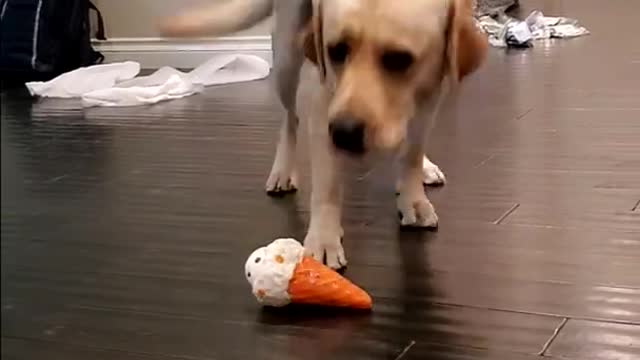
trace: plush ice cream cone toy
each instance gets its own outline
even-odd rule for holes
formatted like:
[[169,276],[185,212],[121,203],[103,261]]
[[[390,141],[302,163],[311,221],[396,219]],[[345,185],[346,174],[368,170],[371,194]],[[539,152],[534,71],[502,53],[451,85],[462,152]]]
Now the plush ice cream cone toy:
[[336,272],[311,257],[304,256],[304,249],[300,243],[294,239],[277,239],[267,246],[255,250],[249,257],[245,265],[245,275],[252,288],[253,294],[262,305],[278,307],[292,303],[324,306],[345,307],[359,309],[372,309],[372,299],[366,292]]

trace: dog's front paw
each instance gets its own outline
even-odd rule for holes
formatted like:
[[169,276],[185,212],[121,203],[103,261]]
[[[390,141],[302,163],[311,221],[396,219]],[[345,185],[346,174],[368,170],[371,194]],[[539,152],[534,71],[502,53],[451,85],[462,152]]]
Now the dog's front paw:
[[425,156],[423,159],[423,182],[425,185],[434,186],[443,185],[447,182],[444,174],[441,170],[437,165],[433,163]]
[[293,192],[297,190],[297,177],[295,155],[295,147],[291,141],[287,141],[281,140],[278,146],[272,167],[268,178],[265,187],[267,194],[272,195],[281,195],[289,192]]
[[400,214],[402,226],[413,227],[423,227],[436,228],[438,225],[438,219],[433,206],[422,190],[417,192],[417,190],[412,192],[405,191],[400,193],[397,198],[397,206]]
[[329,267],[333,269],[339,269],[346,266],[347,262],[342,244],[341,245],[343,233],[342,228],[334,229],[328,228],[326,229],[310,229],[304,241],[305,255],[313,257],[317,261],[323,262]]
[[278,169],[274,168],[269,176],[265,186],[267,194],[274,195],[278,195],[291,192],[295,192],[297,189],[297,177],[295,171],[291,170],[283,169]]

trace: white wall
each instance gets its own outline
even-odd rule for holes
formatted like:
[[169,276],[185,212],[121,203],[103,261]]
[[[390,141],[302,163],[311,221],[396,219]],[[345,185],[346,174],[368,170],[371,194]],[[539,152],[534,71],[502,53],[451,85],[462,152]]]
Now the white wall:
[[156,26],[160,19],[169,14],[174,14],[181,9],[201,5],[209,4],[213,1],[229,1],[227,0],[94,0],[95,5],[100,9],[104,19],[107,38],[107,42],[95,42],[96,48],[104,54],[107,62],[114,62],[131,60],[140,62],[144,68],[158,68],[164,66],[169,66],[181,68],[191,68],[197,66],[213,56],[222,53],[237,53],[257,55],[271,62],[271,44],[269,36],[272,22],[268,20],[254,28],[222,38],[188,39],[164,39],[158,32]]
[[[117,38],[141,38],[158,37],[159,35],[155,27],[159,19],[164,16],[175,13],[179,10],[188,7],[209,4],[213,1],[227,1],[225,0],[95,0],[94,2],[102,13],[105,21],[106,32],[108,37]],[[268,21],[253,28],[238,34],[240,35],[269,35],[270,31],[270,24]]]

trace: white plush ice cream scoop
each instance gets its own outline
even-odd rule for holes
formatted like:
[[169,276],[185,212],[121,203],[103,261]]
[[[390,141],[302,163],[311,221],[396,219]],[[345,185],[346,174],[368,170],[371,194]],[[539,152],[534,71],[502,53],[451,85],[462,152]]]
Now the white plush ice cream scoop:
[[245,275],[252,288],[252,292],[261,304],[269,306],[283,306],[289,304],[291,300],[288,290],[289,283],[292,278],[295,268],[302,259],[304,254],[304,249],[302,245],[294,239],[288,238],[282,238],[274,241],[269,245],[256,249],[249,257],[245,265]]

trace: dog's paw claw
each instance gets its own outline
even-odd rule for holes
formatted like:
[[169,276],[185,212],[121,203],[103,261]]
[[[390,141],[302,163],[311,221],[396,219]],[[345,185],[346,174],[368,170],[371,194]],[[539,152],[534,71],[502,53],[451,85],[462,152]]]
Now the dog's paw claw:
[[307,235],[304,242],[305,250],[305,255],[313,257],[316,261],[324,262],[329,267],[336,270],[343,268],[347,265],[347,262],[342,244],[341,243],[341,232],[311,231]]
[[297,191],[297,178],[295,174],[289,174],[283,171],[276,171],[271,173],[268,179],[265,187],[267,194],[272,195],[278,195]]

